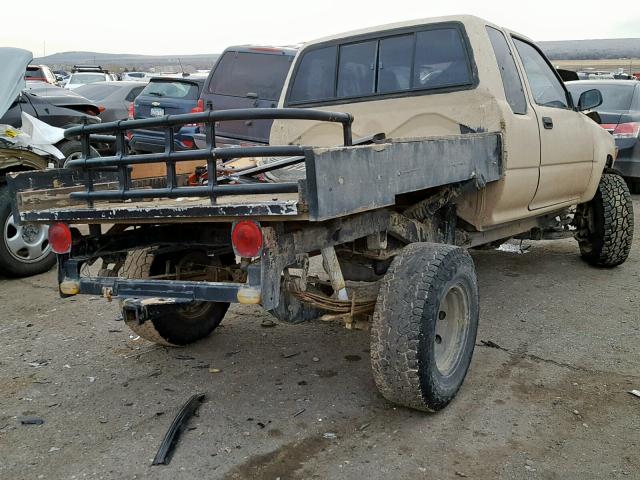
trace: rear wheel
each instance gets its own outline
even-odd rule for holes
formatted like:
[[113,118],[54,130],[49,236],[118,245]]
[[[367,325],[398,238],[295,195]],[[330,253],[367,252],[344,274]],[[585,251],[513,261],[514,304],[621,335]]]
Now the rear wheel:
[[408,246],[394,259],[381,284],[374,313],[371,340],[371,351],[373,374],[378,388],[385,398],[395,403],[424,411],[437,411],[445,407],[455,396],[463,382],[470,364],[474,348],[479,318],[478,288],[473,261],[466,250],[448,245],[417,243]]
[[[216,302],[183,302],[173,303],[161,300],[148,302],[145,306],[146,315],[142,319],[137,318],[133,302],[125,299],[122,303],[122,311],[125,322],[135,333],[148,340],[158,344],[169,346],[182,346],[190,344],[207,337],[215,330],[222,321],[230,303]],[[208,267],[222,265],[219,259],[207,256],[206,252],[198,251],[184,252],[154,256],[149,250],[139,250],[129,254],[122,271],[130,278],[147,278],[167,273],[177,278],[191,278]],[[215,280],[220,281],[224,280],[224,274],[220,273]]]
[[595,197],[589,202],[578,206],[577,215],[578,240],[581,254],[583,259],[594,266],[607,267],[614,267],[625,262],[629,255],[633,239],[634,221],[633,204],[627,185],[622,177],[616,174],[606,173],[602,175]]
[[17,277],[24,277],[34,275],[48,271],[56,262],[56,258],[50,247],[48,240],[48,225],[26,224],[18,225],[14,220],[9,189],[5,186],[0,186],[0,226],[2,230],[2,238],[0,242],[0,272],[6,275]]

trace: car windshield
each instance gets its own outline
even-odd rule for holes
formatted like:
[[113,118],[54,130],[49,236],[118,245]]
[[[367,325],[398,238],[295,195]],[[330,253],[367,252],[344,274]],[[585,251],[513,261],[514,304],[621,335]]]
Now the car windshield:
[[130,72],[126,74],[130,77],[138,78],[142,78],[146,75],[144,73],[136,72]]
[[192,83],[177,81],[151,81],[144,89],[140,95],[148,95],[158,97],[178,98],[188,100],[197,100],[199,94],[198,87]]
[[225,53],[219,62],[212,76],[208,88],[209,93],[223,95],[239,97],[246,97],[249,93],[254,94],[261,99],[275,101],[279,99],[293,57],[285,55],[236,52],[231,51]]
[[77,88],[76,92],[86,98],[97,101],[103,100],[116,91],[120,88],[118,85],[106,84],[97,84],[88,84]]
[[592,89],[596,89],[600,91],[603,98],[603,103],[596,109],[602,111],[625,111],[630,110],[634,91],[634,85],[613,85],[595,84],[589,80],[588,81],[566,85],[572,96],[576,105],[580,96],[583,92]]
[[87,84],[94,83],[102,81],[105,81],[105,75],[103,74],[79,73],[71,75],[69,82],[71,84]]

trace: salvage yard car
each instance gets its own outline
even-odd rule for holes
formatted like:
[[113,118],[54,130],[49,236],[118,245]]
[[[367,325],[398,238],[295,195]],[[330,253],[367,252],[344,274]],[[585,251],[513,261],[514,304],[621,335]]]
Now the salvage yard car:
[[577,96],[588,89],[597,88],[603,96],[603,103],[597,108],[597,112],[600,117],[602,127],[612,134],[618,150],[616,162],[616,170],[626,179],[632,193],[640,193],[640,82],[633,80],[609,80],[595,81],[585,81],[569,82],[565,85],[571,93]]
[[[172,115],[193,112],[198,106],[198,101],[205,80],[201,78],[167,78],[157,77],[150,80],[135,99],[129,106],[129,118],[134,119],[152,118],[167,115]],[[136,129],[130,133],[130,149],[140,153],[156,153],[164,151],[164,131],[155,129]],[[193,136],[200,129],[195,125],[177,129],[174,135],[175,146],[176,150],[190,149],[195,147]]]
[[[403,22],[338,35],[305,44],[296,56],[277,107],[224,110],[71,128],[66,136],[82,135],[86,147],[89,135],[111,133],[120,139],[116,156],[74,159],[66,169],[10,175],[20,221],[50,224],[49,240],[58,257],[58,282],[61,295],[90,294],[121,298],[124,321],[142,337],[164,345],[185,345],[208,336],[220,324],[231,302],[259,304],[282,321],[297,322],[323,311],[341,315],[348,326],[356,325],[359,316],[372,312],[371,357],[375,382],[387,400],[426,412],[441,410],[455,397],[466,375],[474,348],[479,318],[478,286],[473,261],[466,248],[500,243],[511,237],[534,239],[576,237],[583,260],[597,267],[615,267],[628,258],[633,235],[632,201],[624,180],[615,173],[613,137],[583,113],[598,106],[602,99],[598,90],[587,90],[574,100],[540,49],[525,37],[470,15]],[[273,120],[268,146],[218,147],[215,134],[227,121]],[[129,155],[123,137],[134,128],[163,128],[167,147],[161,154]],[[208,133],[206,149],[174,152],[172,129],[187,124],[202,124]],[[207,160],[209,180],[205,185],[181,186],[174,165],[198,158]],[[152,186],[129,179],[128,165],[164,161],[168,172]],[[266,163],[229,174],[226,163],[245,156],[270,158]],[[308,259],[321,255],[325,274],[312,276]],[[89,224],[89,234],[81,234],[75,224]],[[303,166],[282,179],[281,170]]]
[[100,111],[100,119],[104,122],[128,119],[130,106],[143,89],[146,86],[140,82],[128,81],[120,81],[118,82],[99,82],[80,86],[74,92],[88,99],[97,104]]
[[[48,270],[56,263],[55,255],[49,244],[47,225],[40,224],[18,223],[14,217],[12,210],[13,198],[6,183],[7,173],[43,169],[58,162],[64,162],[65,155],[57,147],[74,143],[63,139],[62,129],[51,127],[38,120],[36,111],[22,110],[15,119],[18,125],[6,122],[14,117],[7,114],[15,105],[16,97],[21,98],[21,92],[25,87],[24,69],[32,59],[31,53],[22,49],[8,48],[0,48],[0,64],[4,66],[0,72],[0,226],[2,233],[0,237],[0,274],[15,277],[31,276]],[[50,88],[59,88],[46,84]]]

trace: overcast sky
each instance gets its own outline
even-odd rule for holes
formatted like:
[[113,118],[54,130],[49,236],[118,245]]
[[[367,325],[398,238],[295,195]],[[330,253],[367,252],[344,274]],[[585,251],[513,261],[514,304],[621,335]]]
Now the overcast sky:
[[293,44],[335,33],[402,20],[464,13],[475,14],[537,40],[551,40],[640,37],[640,4],[635,0],[613,4],[598,0],[536,0],[527,2],[520,0],[452,0],[445,2],[422,0],[284,0],[256,1],[186,0],[182,1],[100,0],[30,0],[26,9],[12,2],[4,6],[3,24],[0,30],[0,46],[13,46],[31,50],[36,57],[43,55],[46,44],[46,54],[64,51],[90,51],[114,53],[164,54],[173,55],[220,52],[228,45],[248,43],[282,45]]

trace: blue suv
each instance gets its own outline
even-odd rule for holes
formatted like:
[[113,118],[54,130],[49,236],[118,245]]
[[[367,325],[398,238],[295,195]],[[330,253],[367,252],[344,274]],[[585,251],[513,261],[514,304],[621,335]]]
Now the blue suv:
[[[161,117],[165,115],[182,114],[203,111],[197,103],[205,82],[204,78],[168,78],[158,77],[151,79],[147,85],[130,106],[129,119],[139,119]],[[130,132],[129,137],[129,148],[136,153],[158,153],[164,151],[164,130],[150,128],[148,129],[137,129]],[[200,131],[198,125],[180,127],[176,127],[174,147],[176,151],[196,148],[193,136]]]

